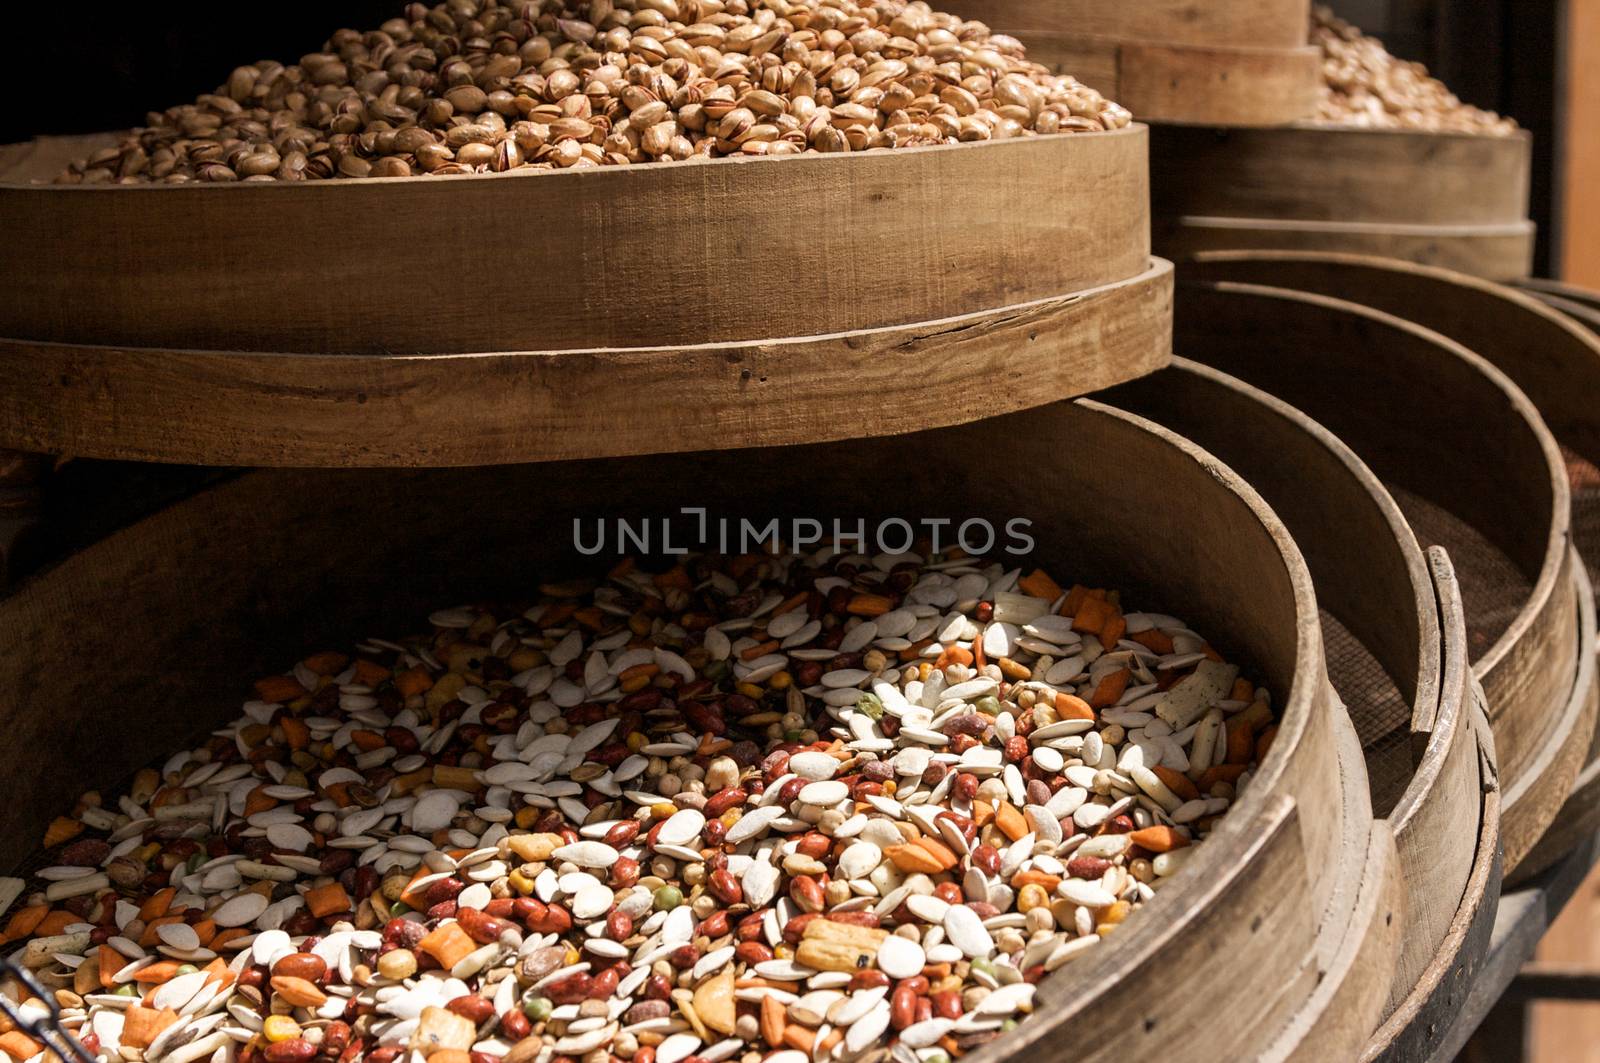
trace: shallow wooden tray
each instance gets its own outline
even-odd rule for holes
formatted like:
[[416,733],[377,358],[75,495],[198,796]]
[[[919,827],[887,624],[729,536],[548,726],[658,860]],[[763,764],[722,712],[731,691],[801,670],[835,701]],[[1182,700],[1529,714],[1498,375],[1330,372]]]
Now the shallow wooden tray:
[[[1524,292],[1445,270],[1365,257],[1299,253],[1279,254],[1232,252],[1204,255],[1185,269],[1198,278],[1277,284],[1352,300],[1402,316],[1456,339],[1496,365],[1534,402],[1564,451],[1573,500],[1572,540],[1594,578],[1600,554],[1600,417],[1593,397],[1600,392],[1600,336],[1540,300],[1555,290],[1576,303],[1585,291],[1547,282],[1518,281]],[[1571,794],[1537,848],[1516,870],[1517,882],[1539,872],[1600,829],[1600,745],[1592,744]],[[1592,685],[1581,678],[1571,697],[1579,704],[1596,696]],[[1583,643],[1595,639],[1580,610],[1579,637]]]
[[1535,227],[1528,217],[1532,138],[1525,132],[1509,137],[1362,129],[1301,123],[1269,129],[1157,128],[1152,132],[1152,189],[1157,251],[1180,258],[1226,249],[1345,252],[1408,260],[1498,279],[1526,276],[1531,268]]
[[[1076,578],[1122,587],[1132,599],[1179,611],[1272,686],[1282,715],[1279,735],[1250,788],[1186,871],[1100,952],[1068,965],[1044,983],[1041,1013],[983,1059],[1023,1051],[1068,1036],[1081,1060],[1153,1058],[1179,1052],[1201,1062],[1291,1052],[1314,1059],[1352,1058],[1379,1020],[1403,920],[1388,825],[1372,823],[1364,764],[1328,686],[1311,579],[1286,531],[1252,490],[1208,453],[1141,419],[1083,400],[958,428],[861,443],[449,471],[269,471],[247,474],[166,510],[77,555],[0,603],[0,708],[11,721],[11,741],[0,747],[0,768],[16,781],[0,862],[20,860],[52,814],[84,785],[104,784],[235,710],[251,677],[313,647],[410,627],[440,603],[514,595],[534,579],[606,567],[609,558],[578,558],[570,544],[573,519],[671,515],[687,504],[748,518],[1018,515],[1034,520],[1038,560]],[[1197,1043],[1192,1031],[1210,1021],[1213,1035]],[[39,764],[73,765],[69,771],[37,771]]]
[[1154,370],[1170,357],[1170,270],[1150,259],[1146,129],[1120,131],[901,151],[436,178],[218,186],[35,186],[17,182],[55,172],[64,151],[55,145],[15,148],[0,163],[0,228],[9,240],[0,279],[0,447],[208,465],[464,465],[807,442],[918,430],[1058,401]]
[[1309,7],[1307,0],[1233,0],[1219,3],[1194,0],[951,0],[949,10],[1022,40],[1032,58],[1090,84],[1146,120],[1246,126],[1282,124],[1314,114],[1320,89],[1321,61],[1319,49],[1308,45]]
[[1532,405],[1506,376],[1482,358],[1444,336],[1372,309],[1313,294],[1227,282],[1185,285],[1178,310],[1178,347],[1299,407],[1345,441],[1388,486],[1424,544],[1448,547],[1465,590],[1469,649],[1485,691],[1506,798],[1501,831],[1509,876],[1551,822],[1571,789],[1594,729],[1594,709],[1578,684],[1582,675],[1579,564],[1569,544],[1569,490],[1559,450]]
[[1461,904],[1483,905],[1469,893],[1479,853],[1494,850],[1498,831],[1484,838],[1476,827],[1483,812],[1479,741],[1470,717],[1475,705],[1459,593],[1451,564],[1441,549],[1425,555],[1396,503],[1376,477],[1344,443],[1293,406],[1216,370],[1180,357],[1170,369],[1110,391],[1105,400],[1148,417],[1209,449],[1253,485],[1275,509],[1307,559],[1323,614],[1331,682],[1351,716],[1365,756],[1374,813],[1388,822],[1395,836],[1405,895],[1406,926],[1400,955],[1392,973],[1389,1007],[1401,1007],[1430,965],[1443,960],[1471,965],[1476,958],[1441,953],[1448,946],[1487,948],[1487,939],[1448,939]]

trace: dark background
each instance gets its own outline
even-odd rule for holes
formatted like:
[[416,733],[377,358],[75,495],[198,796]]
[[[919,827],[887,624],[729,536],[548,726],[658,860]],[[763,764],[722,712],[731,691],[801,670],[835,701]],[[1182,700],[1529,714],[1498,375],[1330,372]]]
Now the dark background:
[[[151,3],[33,2],[5,5],[6,60],[0,67],[0,144],[41,134],[94,132],[140,124],[149,109],[159,110],[218,87],[235,65],[269,58],[289,62],[319,47],[337,27],[373,28],[404,10],[404,0],[276,0],[272,3],[160,0]],[[1510,115],[1536,136],[1533,216],[1541,228],[1536,272],[1548,276],[1559,237],[1559,190],[1554,183],[1559,155],[1559,27],[1563,22],[1564,0],[1333,0],[1334,9],[1365,29],[1383,37],[1397,55],[1424,62],[1466,101]]]

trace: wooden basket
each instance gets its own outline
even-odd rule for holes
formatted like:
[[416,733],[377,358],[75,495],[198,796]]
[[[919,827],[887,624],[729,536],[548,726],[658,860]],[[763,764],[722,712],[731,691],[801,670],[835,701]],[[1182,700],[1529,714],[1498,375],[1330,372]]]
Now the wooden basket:
[[1108,392],[1106,401],[1150,418],[1207,448],[1253,485],[1281,518],[1304,555],[1316,586],[1333,685],[1352,718],[1365,755],[1374,812],[1388,822],[1395,836],[1405,892],[1406,924],[1402,950],[1392,974],[1389,1009],[1401,1009],[1418,992],[1431,992],[1430,969],[1478,963],[1488,945],[1487,936],[1450,936],[1460,919],[1492,921],[1500,880],[1496,866],[1493,889],[1473,889],[1497,854],[1498,822],[1486,824],[1485,784],[1493,792],[1492,739],[1481,739],[1473,717],[1481,714],[1470,673],[1460,596],[1452,566],[1442,550],[1425,555],[1396,503],[1374,474],[1333,434],[1287,403],[1211,368],[1179,358],[1171,368]]
[[[577,559],[569,545],[573,518],[675,514],[683,504],[746,517],[1025,516],[1034,521],[1038,560],[1074,577],[1123,587],[1130,599],[1179,611],[1270,685],[1281,713],[1280,731],[1254,782],[1182,875],[1118,932],[1113,945],[1064,967],[1043,984],[1039,1013],[1002,1046],[1008,1056],[1069,1037],[1079,1060],[1291,1058],[1352,1059],[1381,1016],[1404,917],[1392,832],[1373,818],[1359,744],[1327,683],[1312,582],[1287,533],[1253,491],[1211,456],[1152,423],[1084,400],[947,430],[847,444],[450,471],[266,471],[247,474],[164,511],[77,555],[0,603],[0,708],[12,723],[0,764],[14,782],[0,862],[21,859],[50,816],[87,784],[104,784],[236,710],[249,678],[315,646],[409,627],[443,602],[501,597],[534,579],[607,565],[607,558]],[[40,772],[39,764],[71,764],[72,771]]]
[[[1489,951],[1502,885],[1503,860],[1498,841],[1502,795],[1495,781],[1493,760],[1484,760],[1482,810],[1472,875],[1437,955],[1371,1039],[1360,1057],[1363,1063],[1415,1063],[1433,1058],[1464,1008]],[[1474,681],[1475,696],[1471,705],[1471,716],[1483,749],[1492,748],[1492,734],[1483,706],[1481,687]]]
[[1593,332],[1600,333],[1600,292],[1562,283],[1534,278],[1520,278],[1514,282],[1515,286],[1524,290],[1546,305],[1572,318]]
[[1307,44],[1311,9],[1306,0],[950,0],[949,9],[965,18],[977,19],[1024,42],[1030,57],[1076,77],[1130,108],[1141,120],[1232,126],[1277,125],[1308,117],[1317,110],[1322,66],[1319,48]]
[[1227,282],[1185,285],[1178,314],[1177,348],[1286,400],[1334,432],[1385,482],[1423,543],[1448,547],[1463,586],[1473,670],[1485,689],[1505,795],[1501,831],[1508,877],[1554,819],[1573,784],[1594,730],[1596,703],[1592,672],[1582,667],[1582,648],[1589,638],[1579,606],[1588,579],[1569,541],[1569,490],[1559,450],[1534,407],[1507,377],[1478,355],[1437,333],[1369,308],[1313,294]]
[[[1230,252],[1205,255],[1189,268],[1198,277],[1282,285],[1359,302],[1407,318],[1461,342],[1503,371],[1532,400],[1564,451],[1573,501],[1572,539],[1594,580],[1600,560],[1600,417],[1592,397],[1600,392],[1600,336],[1543,304],[1538,297],[1552,290],[1548,282],[1530,283],[1528,293],[1443,270],[1363,257],[1297,253],[1271,254]],[[1600,828],[1600,741],[1597,737],[1567,801],[1536,848],[1516,869],[1516,882],[1541,871]],[[1595,698],[1593,681],[1580,678],[1574,698]],[[1585,621],[1578,632],[1584,646],[1595,643],[1593,628]],[[1581,303],[1584,290],[1561,288],[1562,298]],[[1592,654],[1580,649],[1580,663],[1587,667]]]
[[1440,266],[1495,279],[1522,277],[1531,271],[1536,226],[1528,219],[1532,139],[1525,131],[1509,137],[1350,128],[1304,123],[1277,128],[1244,130],[1162,127],[1152,132],[1152,189],[1157,251],[1184,260],[1202,252],[1231,249],[1340,252],[1372,255]]
[[94,143],[23,145],[0,158],[0,221],[8,242],[0,282],[0,446],[51,453],[219,465],[461,465],[786,444],[914,431],[1041,405],[1153,371],[1170,357],[1170,266],[1149,259],[1147,130],[1126,130],[929,148],[560,171],[329,182],[121,187],[27,185]]

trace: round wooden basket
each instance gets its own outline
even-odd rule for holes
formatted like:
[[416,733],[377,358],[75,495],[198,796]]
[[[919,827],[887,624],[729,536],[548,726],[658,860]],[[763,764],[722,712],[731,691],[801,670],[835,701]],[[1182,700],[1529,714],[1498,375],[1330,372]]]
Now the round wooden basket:
[[1373,255],[1445,267],[1494,279],[1520,278],[1531,272],[1535,227],[1528,218],[1532,139],[1526,132],[1507,137],[1363,129],[1302,123],[1269,129],[1159,128],[1152,131],[1152,189],[1156,247],[1160,253],[1184,260],[1202,252],[1231,249],[1340,252]]
[[1319,49],[1308,44],[1310,0],[1137,0],[949,0],[948,9],[1022,40],[1030,57],[1092,85],[1149,121],[1234,126],[1278,125],[1310,116],[1317,108],[1322,66]]
[[1533,278],[1521,278],[1514,282],[1516,287],[1523,289],[1546,305],[1572,318],[1590,330],[1600,334],[1600,292],[1563,283]]
[[[1281,518],[1303,553],[1316,586],[1332,683],[1354,723],[1365,756],[1374,814],[1387,821],[1395,836],[1405,896],[1405,934],[1392,976],[1388,1011],[1420,1010],[1460,987],[1450,973],[1474,966],[1483,959],[1499,893],[1498,802],[1491,737],[1474,724],[1483,714],[1471,675],[1459,589],[1448,556],[1439,547],[1425,555],[1389,492],[1344,443],[1296,408],[1212,368],[1179,357],[1170,369],[1111,391],[1105,401],[1150,418],[1207,448],[1253,485]],[[1457,933],[1461,926],[1481,927],[1483,933]]]
[[1170,357],[1171,266],[1150,257],[1146,128],[930,148],[557,171],[331,182],[117,187],[28,185],[88,145],[27,144],[0,154],[0,227],[8,241],[0,282],[0,447],[134,460],[267,466],[446,466],[687,451],[866,437],[960,423],[1078,395],[1157,369]]
[[[1600,415],[1591,399],[1600,387],[1600,337],[1536,298],[1551,288],[1543,282],[1525,293],[1448,271],[1363,257],[1297,253],[1265,254],[1230,252],[1205,255],[1190,268],[1199,277],[1276,284],[1338,297],[1400,315],[1461,342],[1503,371],[1533,402],[1562,448],[1573,502],[1572,538],[1593,580],[1600,562]],[[1596,740],[1567,801],[1535,849],[1516,869],[1516,881],[1539,872],[1600,829],[1600,740]],[[1594,629],[1586,623],[1580,630],[1580,666],[1592,668]],[[1580,302],[1583,290],[1563,289],[1566,300]],[[1593,680],[1579,679],[1578,692],[1593,690]]]
[[1387,486],[1423,544],[1447,547],[1463,587],[1469,653],[1486,695],[1504,793],[1501,830],[1508,878],[1554,820],[1584,761],[1600,704],[1586,655],[1594,639],[1583,607],[1589,580],[1570,542],[1570,492],[1559,449],[1532,404],[1503,373],[1479,356],[1436,332],[1364,306],[1303,292],[1218,281],[1184,286],[1178,316],[1177,348],[1295,405],[1344,440]]
[[573,519],[674,514],[683,505],[705,506],[713,516],[855,518],[1016,514],[1032,520],[1037,559],[1079,579],[1123,587],[1129,599],[1180,611],[1273,689],[1281,730],[1255,780],[1186,871],[1117,934],[1114,945],[1064,967],[1043,984],[1039,1013],[1002,1045],[1009,1055],[1069,1037],[1080,1060],[1289,1058],[1352,1059],[1382,1015],[1405,916],[1390,824],[1373,820],[1360,743],[1328,686],[1311,577],[1286,531],[1249,486],[1210,455],[1150,422],[1083,400],[950,429],[864,442],[465,470],[383,471],[271,470],[246,474],[138,523],[77,555],[0,603],[0,706],[12,723],[0,764],[14,782],[0,862],[21,860],[51,814],[87,785],[105,784],[236,710],[249,678],[312,647],[412,626],[443,602],[498,598],[539,579],[607,566],[608,558],[578,558],[570,544]]

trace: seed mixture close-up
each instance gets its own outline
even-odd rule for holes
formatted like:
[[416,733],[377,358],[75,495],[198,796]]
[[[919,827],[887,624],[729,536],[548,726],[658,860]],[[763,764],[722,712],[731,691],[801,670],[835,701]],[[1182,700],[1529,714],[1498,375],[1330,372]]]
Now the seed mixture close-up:
[[1515,121],[1462,102],[1421,63],[1404,61],[1390,54],[1380,40],[1363,34],[1359,28],[1337,17],[1326,5],[1314,5],[1310,41],[1323,51],[1323,83],[1316,121],[1365,127],[1510,136],[1518,130]]
[[416,2],[374,31],[339,30],[320,51],[289,65],[269,60],[237,68],[216,92],[148,116],[147,127],[73,165],[56,180],[68,183],[231,182],[458,174],[644,163],[724,156],[861,151],[1123,128],[1130,113],[1076,80],[1028,61],[1018,41],[933,9],[918,0],[449,0],[433,7]]
[[[1176,873],[1242,789],[1276,733],[1270,698],[1175,617],[1123,610],[1119,596],[951,552],[869,556],[822,551],[811,555],[693,556],[654,574],[626,560],[599,582],[544,584],[532,605],[452,607],[433,614],[429,635],[312,654],[286,673],[259,679],[241,717],[114,792],[90,792],[49,827],[44,863],[31,880],[0,879],[5,951],[35,974],[90,1052],[109,1063],[301,1063],[315,1059],[680,1063],[884,1060],[946,1062],[1009,1030],[1030,1011],[1043,976],[1098,948]],[[9,1022],[0,1027],[0,1050],[19,1061],[42,1048]],[[35,1016],[46,1006],[11,984],[7,991]]]

